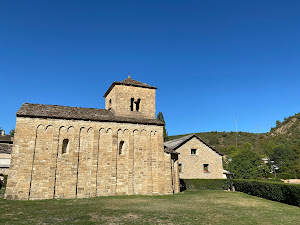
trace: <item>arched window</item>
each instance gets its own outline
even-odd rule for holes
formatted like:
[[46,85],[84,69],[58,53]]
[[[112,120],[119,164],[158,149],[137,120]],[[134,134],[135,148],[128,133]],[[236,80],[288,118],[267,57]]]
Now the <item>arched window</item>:
[[124,141],[121,141],[119,145],[119,155],[120,155],[124,153],[124,149],[125,145],[124,146]]
[[69,139],[64,139],[62,145],[62,154],[64,154],[68,152],[69,148]]

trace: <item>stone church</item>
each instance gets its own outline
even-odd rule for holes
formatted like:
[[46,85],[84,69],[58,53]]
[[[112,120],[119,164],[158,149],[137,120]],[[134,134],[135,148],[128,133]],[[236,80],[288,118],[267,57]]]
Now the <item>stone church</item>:
[[169,149],[164,149],[163,138],[163,129],[164,123],[155,119],[156,93],[157,88],[135,80],[128,78],[120,82],[114,82],[104,95],[105,99],[105,109],[71,107],[54,105],[34,104],[24,103],[17,113],[16,126],[6,193],[6,199],[20,199],[25,200],[67,198],[85,198],[98,196],[121,195],[157,195],[170,194],[179,192],[178,158],[177,153]]

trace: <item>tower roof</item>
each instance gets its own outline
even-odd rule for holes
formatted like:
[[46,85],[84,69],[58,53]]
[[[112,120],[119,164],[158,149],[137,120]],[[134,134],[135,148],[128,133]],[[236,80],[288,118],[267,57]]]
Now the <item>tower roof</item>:
[[145,83],[143,83],[139,81],[137,81],[133,79],[129,76],[128,77],[128,78],[122,81],[117,82],[113,82],[109,89],[107,91],[104,95],[105,98],[108,95],[115,85],[122,85],[138,87],[153,89],[157,89],[157,87],[151,86]]

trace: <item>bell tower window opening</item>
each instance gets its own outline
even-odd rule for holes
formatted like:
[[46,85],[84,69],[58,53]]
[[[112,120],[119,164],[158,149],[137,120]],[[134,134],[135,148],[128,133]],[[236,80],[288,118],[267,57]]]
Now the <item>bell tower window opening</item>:
[[69,148],[69,139],[64,139],[62,145],[62,154],[64,154],[68,152]]
[[110,98],[109,102],[109,106],[108,109],[109,111],[112,107],[112,100]]
[[124,152],[124,141],[121,141],[119,145],[119,155],[123,154]]
[[140,107],[140,105],[141,99],[139,99],[135,101],[136,107],[136,111],[139,111]]
[[135,110],[134,109],[134,98],[131,98],[131,111]]

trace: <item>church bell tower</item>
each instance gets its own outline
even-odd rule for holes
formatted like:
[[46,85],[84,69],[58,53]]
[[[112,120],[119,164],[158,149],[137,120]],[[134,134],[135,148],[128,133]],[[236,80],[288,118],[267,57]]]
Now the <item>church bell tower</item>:
[[128,75],[128,78],[122,81],[118,82],[113,82],[113,83],[105,94],[105,109],[110,110],[117,116],[126,117],[140,117],[152,119],[155,119],[156,89],[156,87],[134,80]]

